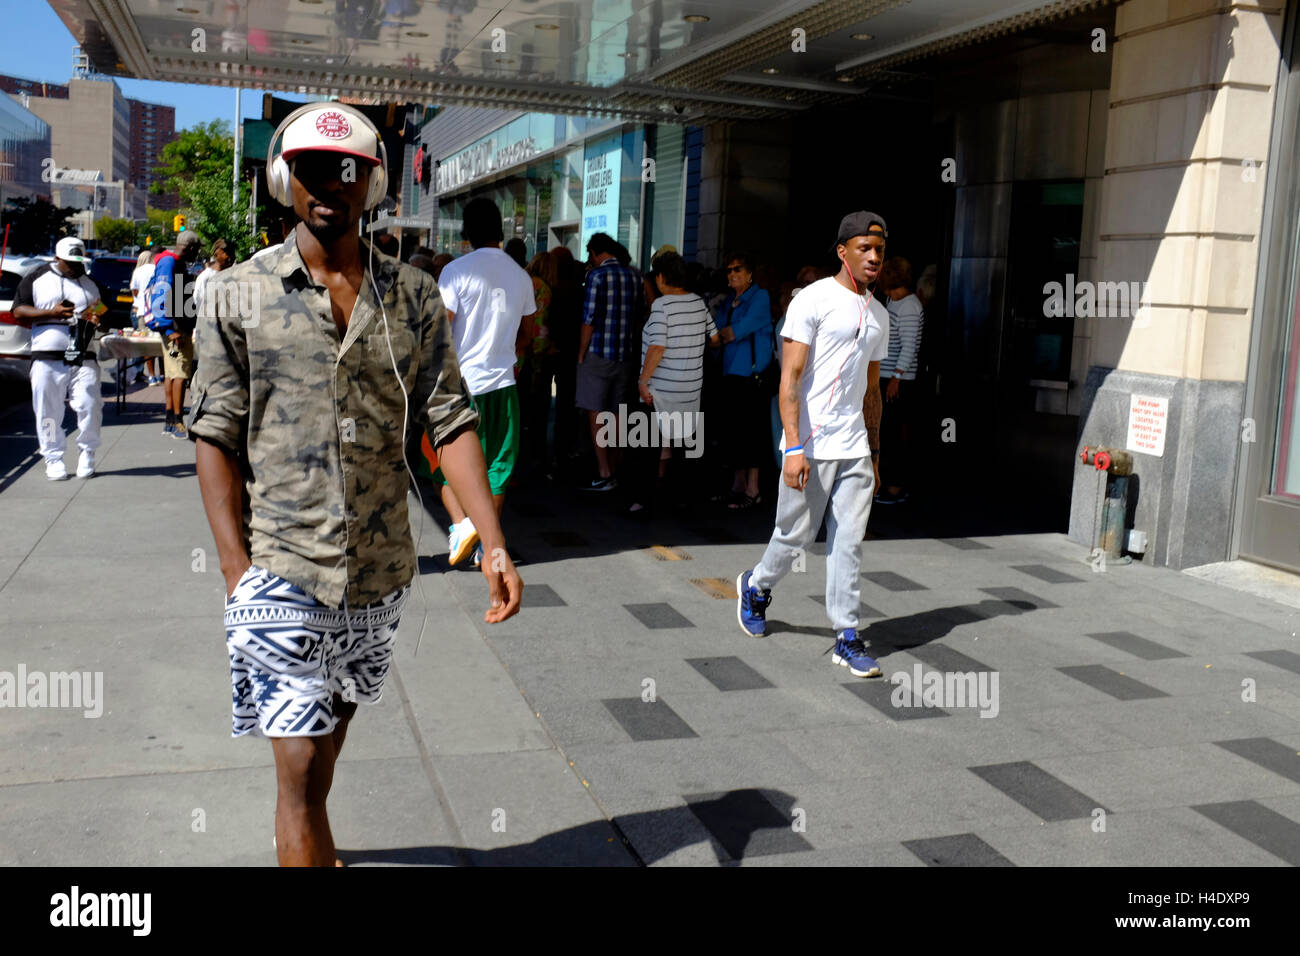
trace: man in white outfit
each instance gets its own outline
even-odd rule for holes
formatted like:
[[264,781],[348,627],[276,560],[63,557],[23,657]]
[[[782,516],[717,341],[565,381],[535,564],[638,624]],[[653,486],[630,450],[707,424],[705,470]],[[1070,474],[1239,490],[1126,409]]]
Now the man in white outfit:
[[858,634],[860,599],[860,551],[878,478],[872,452],[881,417],[879,368],[889,349],[889,313],[871,291],[883,263],[887,232],[883,217],[863,210],[843,217],[837,236],[836,253],[843,264],[838,274],[807,285],[790,304],[783,330],[780,408],[783,431],[783,482],[779,489],[775,529],[760,562],[737,578],[737,615],[741,628],[752,637],[764,636],[772,588],[791,571],[797,557],[811,545],[825,517],[827,529],[827,567],[826,610],[837,635],[831,662],[847,667],[854,677],[879,677],[882,671]]
[[[30,375],[39,447],[49,480],[66,480],[69,476],[63,459],[67,440],[62,426],[65,399],[69,399],[77,418],[79,433],[77,442],[80,452],[76,474],[80,479],[94,475],[96,450],[99,446],[103,406],[100,369],[96,356],[85,348],[89,346],[86,323],[99,324],[96,308],[101,298],[96,283],[85,274],[88,259],[81,238],[65,237],[56,244],[56,261],[28,274],[19,285],[14,298],[14,317],[32,322],[32,358]],[[82,331],[81,342],[75,339],[79,325]]]

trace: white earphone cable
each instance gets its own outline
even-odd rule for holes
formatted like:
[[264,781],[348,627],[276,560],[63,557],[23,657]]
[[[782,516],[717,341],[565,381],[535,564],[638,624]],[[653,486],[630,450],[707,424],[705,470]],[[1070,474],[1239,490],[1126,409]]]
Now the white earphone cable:
[[[411,469],[407,454],[407,432],[410,414],[409,409],[409,395],[402,381],[392,345],[388,319],[374,276],[373,264],[374,258],[374,243],[368,240],[369,262],[368,273],[381,313],[392,370],[403,397],[402,459],[410,481],[410,486],[415,492],[419,509],[418,527],[413,547],[413,569],[424,613],[413,656],[417,654],[427,618],[428,606],[419,565],[419,546],[422,535],[425,511],[422,497],[416,477]],[[372,210],[371,221],[373,225],[374,214]]]

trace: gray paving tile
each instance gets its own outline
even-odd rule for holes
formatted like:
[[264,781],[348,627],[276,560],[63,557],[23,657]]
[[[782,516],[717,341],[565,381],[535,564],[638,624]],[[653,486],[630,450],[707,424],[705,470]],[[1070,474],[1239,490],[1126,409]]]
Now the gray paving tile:
[[1174,696],[1149,700],[1113,701],[1091,708],[1093,720],[1147,747],[1158,747],[1260,736],[1277,737],[1296,732],[1294,721],[1257,703],[1240,702],[1239,686],[1235,693],[1222,697],[1213,705],[1208,705],[1206,696]]
[[1010,604],[1025,603],[1032,605],[1036,609],[1048,609],[1060,607],[1058,605],[1045,599],[1040,598],[1021,589],[1012,587],[997,587],[993,588],[982,588],[981,591]]
[[746,789],[727,792],[683,795],[690,809],[733,861],[749,857],[808,851],[813,848],[807,840],[793,830],[794,817],[781,812],[757,789]]
[[[891,719],[896,720],[907,720],[949,716],[948,712],[938,707],[923,707],[919,697],[899,688],[885,680],[869,679],[859,679],[852,683],[841,684],[846,690]],[[903,700],[910,700],[910,706],[895,706],[892,699],[896,690],[903,694]]]
[[1168,697],[1166,693],[1103,665],[1098,664],[1063,667],[1057,669],[1062,673],[1120,700],[1135,700]]
[[1028,761],[970,767],[970,771],[1046,821],[1089,818],[1099,803]]
[[903,841],[902,845],[928,865],[938,867],[1010,867],[1014,864],[979,837],[970,833],[942,837]]
[[877,843],[867,845],[829,849],[817,849],[807,852],[747,858],[739,864],[745,867],[851,867],[855,868],[872,867],[924,867],[923,863],[910,853],[900,843]]
[[621,724],[632,740],[637,741],[693,738],[699,735],[661,698],[652,703],[636,698],[615,698],[602,701],[613,717]]
[[991,546],[973,540],[968,538],[962,538],[939,538],[937,540],[958,550],[991,550]]
[[[859,615],[861,619],[885,618],[886,614],[870,606],[863,604],[859,604]],[[811,600],[824,607],[825,605],[825,599],[824,594],[808,595]]]
[[1295,782],[1300,784],[1300,757],[1295,748],[1265,737],[1255,737],[1233,740],[1215,741],[1215,745]]
[[557,594],[548,584],[525,584],[521,603],[524,608],[559,607],[568,606],[566,601]]
[[1113,632],[1090,633],[1086,636],[1107,645],[1134,655],[1144,660],[1162,660],[1186,657],[1186,654],[1126,631],[1117,631]]
[[747,787],[762,788],[777,787],[790,791],[806,786],[815,774],[776,734],[759,732],[743,736],[718,737],[702,736],[697,738],[581,744],[565,749],[601,803],[612,813],[623,812],[622,798],[631,793],[650,793],[675,799],[683,793],[723,791]]
[[695,627],[693,623],[676,611],[669,603],[625,604],[624,608],[646,627],[653,629],[684,628]]
[[1287,650],[1267,650],[1269,651],[1248,652],[1246,655],[1300,675],[1300,654]]
[[724,691],[748,690],[774,687],[774,685],[737,656],[687,659],[687,663],[696,669],[718,689]]
[[960,673],[984,671],[992,670],[988,666],[948,646],[933,642],[909,648],[907,653],[934,669],[947,672]]
[[1051,584],[1064,583],[1080,583],[1085,579],[1067,574],[1049,566],[1040,564],[1011,566],[1013,569]]
[[[1040,819],[964,769],[919,770],[903,762],[890,768],[892,772],[859,779],[801,783],[788,791],[790,804],[772,800],[778,807],[795,806],[805,811],[806,831],[802,834],[818,851],[877,843],[885,836],[896,841],[933,838],[936,834],[972,833],[984,828],[1005,826],[1038,828]],[[862,822],[862,826],[845,822],[849,820]],[[997,847],[1007,857],[1003,847]]]
[[[810,685],[760,688],[737,693],[719,693],[717,689],[706,684],[707,690],[692,692],[674,690],[669,694],[675,711],[700,735],[711,738],[717,737],[728,738],[766,732],[778,732],[800,728],[830,728],[851,723],[856,727],[873,720],[884,721],[883,716],[864,715],[861,704],[838,690],[834,683],[826,682],[821,686]],[[664,684],[659,689],[667,694]]]
[[1163,867],[1286,866],[1280,859],[1245,841],[1189,807],[1180,806],[1107,814],[1103,833],[1093,829],[1091,819],[1050,822],[1036,821],[1029,826],[995,828],[980,821],[971,829],[1019,867],[1060,867],[1064,865],[1096,867]]
[[926,586],[891,571],[866,571],[861,573],[863,578],[887,590],[895,592],[929,590]]
[[1198,805],[1192,808],[1240,837],[1273,854],[1294,866],[1300,866],[1300,824],[1252,800]]

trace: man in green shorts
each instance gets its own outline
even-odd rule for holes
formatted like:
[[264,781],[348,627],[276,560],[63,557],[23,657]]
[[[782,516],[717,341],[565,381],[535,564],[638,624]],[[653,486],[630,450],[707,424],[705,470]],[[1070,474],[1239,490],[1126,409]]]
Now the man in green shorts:
[[[501,210],[489,199],[481,198],[470,201],[463,214],[462,236],[471,243],[472,251],[445,265],[437,281],[451,326],[460,372],[467,385],[479,416],[478,433],[488,468],[488,479],[499,517],[503,506],[504,494],[518,459],[522,417],[514,377],[516,343],[523,319],[532,317],[536,311],[531,277],[499,247],[503,237]],[[478,532],[439,469],[435,476],[442,485],[442,501],[453,523],[449,531],[449,564],[455,565],[472,552],[476,566],[482,563]]]

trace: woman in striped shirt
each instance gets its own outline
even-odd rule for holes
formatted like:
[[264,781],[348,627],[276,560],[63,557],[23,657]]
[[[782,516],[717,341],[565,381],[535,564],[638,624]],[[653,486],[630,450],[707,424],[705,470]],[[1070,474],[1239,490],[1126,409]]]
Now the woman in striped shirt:
[[[660,294],[654,301],[642,333],[642,368],[637,384],[643,414],[658,413],[668,416],[660,419],[661,447],[656,455],[659,484],[663,484],[674,445],[701,447],[702,435],[695,434],[700,408],[705,344],[720,345],[721,341],[709,311],[702,299],[685,288],[688,282],[686,264],[676,252],[664,252],[654,258],[652,271],[653,279]],[[644,510],[652,496],[651,476],[656,473],[653,461],[648,457],[640,466],[629,514]]]
[[888,356],[881,362],[880,385],[885,403],[881,427],[881,449],[889,448],[889,458],[880,460],[883,489],[878,489],[874,500],[882,505],[907,501],[911,461],[910,435],[917,399],[917,365],[925,314],[915,292],[910,262],[900,257],[893,257],[883,264],[877,286],[888,298],[890,321]]

